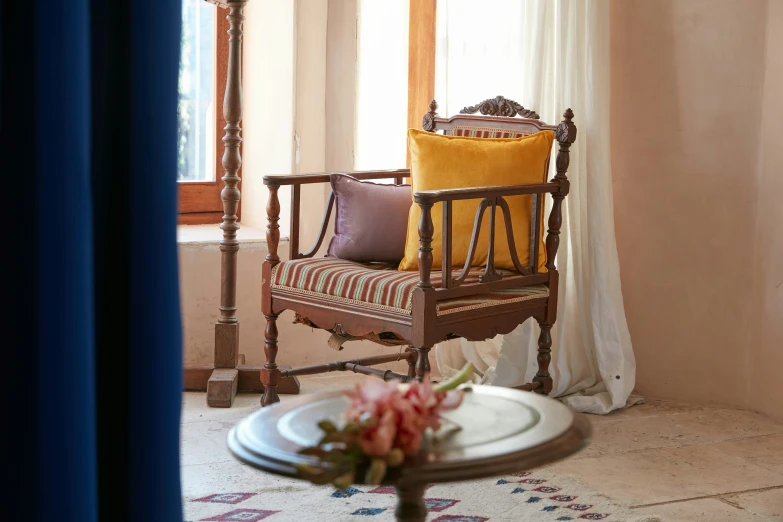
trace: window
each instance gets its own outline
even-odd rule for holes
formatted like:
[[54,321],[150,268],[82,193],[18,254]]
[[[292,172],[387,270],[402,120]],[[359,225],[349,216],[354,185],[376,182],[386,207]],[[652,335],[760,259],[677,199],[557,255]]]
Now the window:
[[354,170],[380,170],[404,168],[406,160],[407,137],[408,39],[409,12],[408,3],[400,0],[381,2],[374,0],[359,0],[358,4],[356,128]]
[[179,75],[178,128],[178,158],[177,179],[182,182],[201,181],[214,181],[215,175],[213,167],[214,157],[214,90],[215,8],[202,0],[182,0],[182,28]]
[[222,137],[224,124],[222,108],[227,68],[228,35],[229,22],[224,18],[228,12],[202,0],[182,0],[182,28],[179,76],[178,129],[178,154],[177,177],[179,184],[179,223],[184,224],[220,223],[222,219],[223,209],[220,193],[223,187],[221,159],[223,151]]
[[439,113],[444,116],[451,116],[457,113],[464,107],[498,95],[503,95],[525,104],[525,100],[520,98],[525,79],[530,73],[530,57],[525,55],[523,32],[533,30],[525,17],[526,3],[518,0],[483,0],[482,9],[492,13],[503,13],[490,23],[486,23],[476,15],[476,4],[471,0],[437,0],[435,97],[439,105]]

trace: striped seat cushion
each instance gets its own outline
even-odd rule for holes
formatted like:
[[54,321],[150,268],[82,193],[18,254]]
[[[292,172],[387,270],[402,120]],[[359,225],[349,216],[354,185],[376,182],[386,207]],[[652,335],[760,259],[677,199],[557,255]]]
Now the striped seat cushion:
[[[299,293],[321,296],[347,302],[410,314],[412,294],[419,280],[419,273],[398,271],[395,264],[373,263],[361,263],[330,257],[302,259],[283,262],[272,268],[271,288],[280,288]],[[544,285],[533,285],[446,300],[438,302],[438,315],[485,307],[512,302],[524,301],[548,296],[548,287]],[[475,283],[484,269],[479,267],[471,271],[465,282]],[[435,287],[440,287],[441,277],[440,271],[433,271],[431,279]],[[507,275],[514,272],[501,271]]]
[[486,138],[517,138],[529,135],[534,132],[519,130],[514,131],[506,129],[491,128],[469,127],[455,126],[452,130],[452,135],[455,136],[471,137]]

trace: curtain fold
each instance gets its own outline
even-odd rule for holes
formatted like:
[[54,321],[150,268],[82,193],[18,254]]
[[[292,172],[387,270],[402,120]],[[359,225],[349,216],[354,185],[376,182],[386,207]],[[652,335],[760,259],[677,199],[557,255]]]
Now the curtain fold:
[[[572,148],[568,176],[572,187],[565,201],[557,262],[560,278],[558,317],[553,330],[553,350],[550,371],[554,379],[554,394],[576,410],[594,413],[606,413],[636,400],[630,396],[635,384],[635,361],[624,312],[614,228],[609,132],[609,0],[527,0],[523,2],[492,0],[482,7],[506,14],[491,23],[495,35],[514,34],[519,38],[509,43],[501,37],[474,44],[471,3],[461,0],[439,2],[439,70],[436,97],[447,115],[499,93],[537,111],[545,122],[557,124],[565,108],[572,107],[579,132]],[[439,344],[435,350],[439,369],[446,376],[472,360],[482,374],[477,380],[503,386],[515,386],[530,382],[535,374],[538,326],[532,319],[509,334],[479,344],[462,339]],[[470,79],[466,75],[477,62],[485,72]]]
[[129,2],[39,0],[28,2],[3,2],[0,17],[1,85],[0,134],[4,155],[4,178],[19,182],[9,200],[14,217],[26,224],[13,263],[10,291],[18,310],[5,330],[20,333],[20,342],[7,351],[10,377],[4,383],[10,399],[8,461],[3,463],[5,483],[13,486],[4,492],[4,519],[38,521],[182,521],[179,469],[179,432],[182,380],[176,232],[177,92],[181,14],[181,3],[140,0]]

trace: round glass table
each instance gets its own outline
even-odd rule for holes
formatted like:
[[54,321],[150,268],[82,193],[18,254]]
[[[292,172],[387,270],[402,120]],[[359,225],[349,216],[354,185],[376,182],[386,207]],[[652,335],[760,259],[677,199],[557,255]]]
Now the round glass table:
[[[590,441],[591,427],[586,416],[572,411],[560,402],[534,393],[493,386],[474,385],[465,389],[465,400],[457,410],[446,413],[444,417],[461,429],[427,439],[417,457],[407,460],[404,466],[390,470],[384,483],[396,487],[398,502],[395,514],[398,521],[424,522],[427,512],[423,499],[427,484],[476,479],[523,471],[568,457],[586,446]],[[228,435],[228,447],[234,456],[252,467],[287,477],[298,478],[296,463],[321,464],[314,458],[297,454],[300,449],[315,445],[323,434],[316,424],[325,417],[339,424],[341,415],[348,403],[339,391],[301,396],[262,409],[239,422]]]

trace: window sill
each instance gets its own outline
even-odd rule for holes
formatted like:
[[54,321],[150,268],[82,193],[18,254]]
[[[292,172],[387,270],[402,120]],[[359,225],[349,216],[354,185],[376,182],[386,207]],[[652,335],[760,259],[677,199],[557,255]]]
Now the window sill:
[[[218,224],[212,224],[208,225],[177,225],[177,243],[181,245],[204,245],[219,244],[223,237],[223,233]],[[237,233],[237,239],[240,244],[247,243],[266,243],[266,230],[261,228],[256,228],[245,226],[240,223],[240,228]],[[280,242],[288,242],[288,238],[281,238]]]

